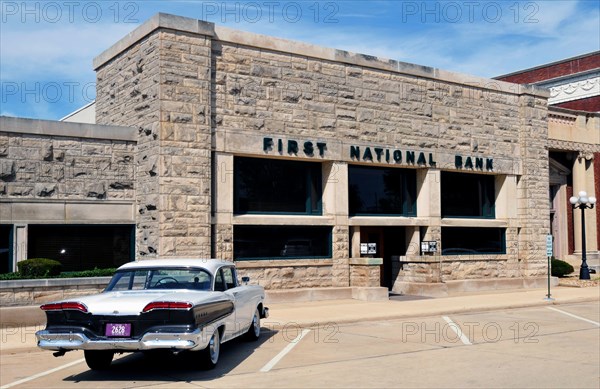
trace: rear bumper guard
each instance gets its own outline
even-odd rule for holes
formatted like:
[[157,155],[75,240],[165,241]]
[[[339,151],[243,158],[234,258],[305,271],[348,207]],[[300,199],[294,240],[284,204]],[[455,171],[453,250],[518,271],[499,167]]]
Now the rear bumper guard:
[[105,339],[91,339],[84,334],[79,332],[59,333],[43,330],[36,333],[39,348],[58,351],[65,350],[110,350],[137,351],[157,349],[170,349],[181,350],[204,349],[208,344],[212,331],[207,331],[207,326],[202,329],[198,329],[190,333],[147,333],[143,335],[141,339],[121,339],[117,338]]

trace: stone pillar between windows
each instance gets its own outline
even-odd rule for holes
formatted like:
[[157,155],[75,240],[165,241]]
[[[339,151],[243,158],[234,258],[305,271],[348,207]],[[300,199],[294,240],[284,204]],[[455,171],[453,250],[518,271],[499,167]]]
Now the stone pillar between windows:
[[216,258],[229,260],[233,260],[233,228],[232,224],[234,204],[234,179],[233,175],[234,171],[234,155],[218,153],[214,153],[213,186],[214,215],[213,218],[213,251]]
[[350,243],[350,234],[348,218],[348,164],[344,162],[332,162],[323,164],[323,216],[333,216],[335,221],[335,225],[332,230],[332,256],[333,260],[332,275],[332,286],[350,286],[350,269],[349,265]]
[[13,271],[18,271],[17,264],[19,262],[28,259],[27,249],[28,245],[28,225],[15,225],[13,232]]
[[432,219],[439,219],[441,216],[441,171],[437,169],[417,169],[417,211],[418,217],[428,217]]

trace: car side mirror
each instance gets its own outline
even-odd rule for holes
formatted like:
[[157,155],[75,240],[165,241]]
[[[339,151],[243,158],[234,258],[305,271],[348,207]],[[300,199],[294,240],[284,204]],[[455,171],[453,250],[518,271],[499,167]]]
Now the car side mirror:
[[250,280],[250,277],[246,276],[244,276],[243,278],[242,276],[242,282],[245,284],[243,285],[247,285]]

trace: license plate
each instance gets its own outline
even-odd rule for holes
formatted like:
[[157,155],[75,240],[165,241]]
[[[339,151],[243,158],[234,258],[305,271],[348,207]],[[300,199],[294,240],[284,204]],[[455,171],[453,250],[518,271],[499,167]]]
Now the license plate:
[[105,336],[110,337],[129,337],[131,334],[131,323],[121,323],[117,324],[109,323],[106,326]]

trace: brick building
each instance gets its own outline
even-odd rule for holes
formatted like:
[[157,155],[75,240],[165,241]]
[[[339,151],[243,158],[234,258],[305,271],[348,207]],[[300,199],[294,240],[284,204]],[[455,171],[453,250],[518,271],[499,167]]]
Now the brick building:
[[[548,92],[538,87],[492,80],[234,30],[193,19],[159,13],[96,58],[97,94],[94,125],[0,118],[0,197],[1,235],[9,247],[12,263],[35,254],[60,258],[61,246],[73,240],[55,237],[57,253],[42,250],[35,242],[51,230],[82,234],[85,229],[98,237],[97,246],[130,244],[133,252],[112,261],[162,257],[212,257],[236,260],[241,272],[268,288],[351,286],[384,286],[399,292],[442,294],[482,285],[490,288],[543,285],[546,273],[545,238],[550,229],[548,194]],[[90,255],[93,239],[80,237],[80,259]]]
[[[548,142],[550,171],[551,231],[554,237],[554,250],[556,257],[566,260],[578,268],[581,263],[582,244],[581,215],[580,211],[574,212],[568,199],[582,190],[592,195],[600,193],[600,165],[597,161],[600,155],[600,51],[591,53],[497,77],[500,80],[549,88]],[[586,248],[589,266],[600,270],[600,207],[596,207],[593,211],[586,211]]]

